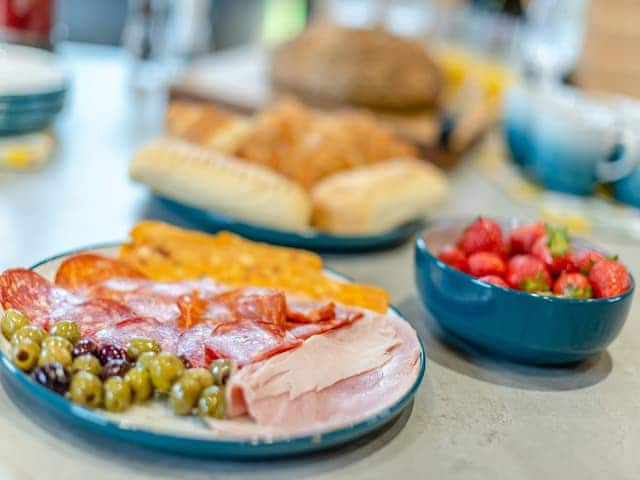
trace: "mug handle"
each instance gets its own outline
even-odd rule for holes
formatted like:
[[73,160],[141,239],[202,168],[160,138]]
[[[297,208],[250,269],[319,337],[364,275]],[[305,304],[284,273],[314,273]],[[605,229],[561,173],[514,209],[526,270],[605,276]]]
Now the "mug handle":
[[613,161],[599,161],[596,167],[596,175],[599,181],[604,182],[614,182],[623,178],[631,173],[640,160],[640,141],[638,135],[629,129],[624,129],[616,148],[623,147],[623,154],[617,159]]

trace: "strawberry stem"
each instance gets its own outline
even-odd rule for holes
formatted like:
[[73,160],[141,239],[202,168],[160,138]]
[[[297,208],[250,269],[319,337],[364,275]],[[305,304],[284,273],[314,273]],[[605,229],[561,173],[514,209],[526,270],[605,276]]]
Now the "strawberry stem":
[[545,224],[545,228],[547,233],[547,239],[548,237],[547,246],[553,257],[562,257],[568,254],[570,247],[570,240],[567,228],[565,227],[554,227],[548,224]]
[[520,286],[523,291],[530,292],[546,292],[550,290],[550,286],[542,274],[539,272],[533,277],[527,277],[523,279]]

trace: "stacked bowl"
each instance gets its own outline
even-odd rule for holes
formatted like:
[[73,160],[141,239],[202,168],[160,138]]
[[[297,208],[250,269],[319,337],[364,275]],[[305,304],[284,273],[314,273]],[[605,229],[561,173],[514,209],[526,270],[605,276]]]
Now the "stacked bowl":
[[46,51],[29,47],[0,43],[0,135],[15,135],[47,128],[62,108],[67,90],[67,80],[63,69],[56,59],[54,55]]

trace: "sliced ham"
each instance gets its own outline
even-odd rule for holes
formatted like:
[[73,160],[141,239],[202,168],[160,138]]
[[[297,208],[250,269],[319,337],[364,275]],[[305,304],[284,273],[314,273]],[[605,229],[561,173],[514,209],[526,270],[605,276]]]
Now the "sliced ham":
[[275,356],[264,362],[247,367],[233,375],[227,390],[229,415],[235,416],[247,413],[253,422],[210,421],[211,428],[219,435],[259,438],[287,436],[342,427],[364,420],[397,402],[415,382],[419,368],[419,347],[415,331],[404,320],[392,315],[383,316],[367,313],[365,317],[351,325],[327,334],[310,338],[298,349]]

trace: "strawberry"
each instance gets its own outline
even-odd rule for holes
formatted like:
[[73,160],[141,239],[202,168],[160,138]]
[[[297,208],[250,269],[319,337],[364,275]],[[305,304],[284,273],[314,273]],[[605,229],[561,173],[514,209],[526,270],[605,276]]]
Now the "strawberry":
[[501,256],[504,252],[502,228],[497,222],[480,217],[476,221],[466,228],[458,243],[458,247],[467,255],[482,251],[495,253]]
[[538,239],[546,234],[545,226],[541,223],[533,223],[517,227],[511,230],[508,237],[508,250],[511,255],[522,253],[531,253],[531,250],[534,244]]
[[503,276],[506,270],[506,265],[502,258],[497,254],[489,252],[478,252],[471,254],[468,258],[468,267],[469,265],[468,273],[474,276],[479,277],[490,275]]
[[594,264],[589,274],[589,280],[592,286],[595,298],[602,298],[618,296],[628,290],[631,284],[630,277],[626,269],[622,264],[615,260],[609,259],[602,259]]
[[587,250],[575,254],[572,256],[571,261],[574,270],[582,273],[588,275],[592,268],[594,264],[601,260],[605,258],[605,256],[599,252],[592,250]]
[[508,284],[501,277],[494,275],[485,275],[487,276],[480,277],[479,280],[495,285],[500,286],[506,288],[508,288]]
[[546,225],[546,234],[536,240],[530,252],[543,261],[551,273],[555,274],[559,274],[564,271],[571,269],[571,248],[569,236],[566,228],[554,228],[548,225]]
[[454,268],[455,268],[464,272],[468,272],[468,265],[467,258],[461,250],[455,246],[451,245],[446,245],[437,253],[437,258]]
[[506,279],[508,284],[514,288],[520,289],[529,292],[545,292],[550,290],[551,281],[551,277],[543,261],[536,257],[530,254],[521,254],[513,257],[508,261]]
[[576,272],[568,273],[566,272],[561,274],[554,284],[553,289],[554,294],[572,298],[585,299],[592,297],[592,288],[587,277],[581,273]]

